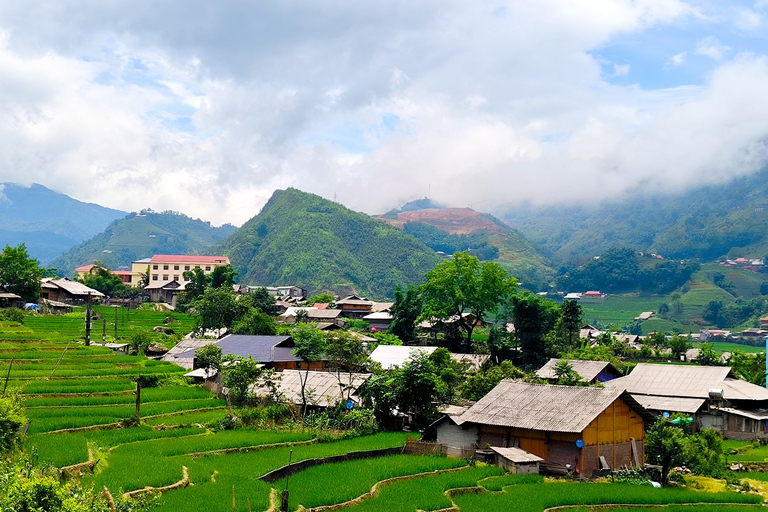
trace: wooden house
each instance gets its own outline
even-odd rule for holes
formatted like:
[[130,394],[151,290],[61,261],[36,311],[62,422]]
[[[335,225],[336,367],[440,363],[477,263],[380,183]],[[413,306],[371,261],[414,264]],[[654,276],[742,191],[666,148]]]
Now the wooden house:
[[179,294],[184,291],[186,285],[175,279],[170,281],[154,281],[149,284],[145,288],[149,295],[150,301],[155,302],[164,302],[175,306],[176,300]]
[[611,468],[634,467],[644,464],[644,422],[653,420],[653,416],[649,413],[623,389],[561,386],[533,384],[505,379],[483,398],[454,420],[457,426],[466,429],[468,425],[476,425],[478,429],[477,446],[516,447],[543,459],[542,466],[551,471],[571,470],[588,475],[607,466]]
[[87,302],[89,298],[94,302],[103,298],[104,294],[81,283],[64,278],[59,279],[45,278],[41,282],[41,298],[47,300],[72,304],[83,304]]
[[342,316],[349,318],[362,318],[372,312],[373,302],[364,298],[353,295],[344,298],[336,302],[336,307],[342,310]]

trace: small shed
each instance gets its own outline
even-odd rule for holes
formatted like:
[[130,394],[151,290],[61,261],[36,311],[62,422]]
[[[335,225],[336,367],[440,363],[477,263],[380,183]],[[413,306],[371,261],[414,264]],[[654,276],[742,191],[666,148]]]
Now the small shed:
[[512,474],[539,474],[539,463],[545,461],[540,457],[528,452],[518,447],[492,447],[491,449],[495,454],[495,465]]

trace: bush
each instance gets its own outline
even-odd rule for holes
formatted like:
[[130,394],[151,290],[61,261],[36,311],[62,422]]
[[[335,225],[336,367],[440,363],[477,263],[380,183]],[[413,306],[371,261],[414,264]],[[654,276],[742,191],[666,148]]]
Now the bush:
[[17,308],[5,308],[0,310],[0,320],[10,321],[18,323],[23,324],[25,316],[23,311]]
[[27,421],[23,411],[23,407],[21,395],[17,393],[13,393],[6,397],[0,398],[0,450],[4,452],[8,452],[14,449],[19,445],[21,428]]

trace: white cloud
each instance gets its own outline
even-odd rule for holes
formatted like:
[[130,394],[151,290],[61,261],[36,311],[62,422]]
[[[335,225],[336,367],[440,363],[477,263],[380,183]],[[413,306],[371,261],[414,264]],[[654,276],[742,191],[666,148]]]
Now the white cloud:
[[671,57],[669,62],[674,66],[678,66],[683,64],[685,61],[687,56],[687,52],[683,51]]
[[709,36],[697,42],[696,53],[698,54],[706,56],[715,60],[722,60],[725,55],[730,49],[728,46],[721,44],[718,38],[714,36]]
[[[674,27],[700,15],[695,8],[675,0],[545,0],[533,3],[496,0],[468,3],[438,0],[354,3],[332,0],[311,3],[195,2],[96,2],[77,9],[62,3],[7,1],[0,5],[0,28],[6,31],[0,50],[0,181],[39,182],[80,199],[124,209],[174,209],[215,222],[241,223],[256,214],[275,188],[299,187],[374,214],[430,190],[437,200],[484,209],[526,200],[542,203],[601,199],[641,185],[652,189],[657,182],[677,187],[756,169],[765,155],[761,142],[768,134],[768,104],[760,92],[768,83],[765,63],[760,56],[726,60],[730,50],[714,37],[701,40],[696,51],[722,62],[703,86],[654,90],[609,84],[592,52],[621,34],[636,34],[661,26]],[[631,63],[612,64],[614,77],[628,76]],[[686,51],[669,59],[675,67],[686,61]],[[337,134],[343,148],[319,135]]]

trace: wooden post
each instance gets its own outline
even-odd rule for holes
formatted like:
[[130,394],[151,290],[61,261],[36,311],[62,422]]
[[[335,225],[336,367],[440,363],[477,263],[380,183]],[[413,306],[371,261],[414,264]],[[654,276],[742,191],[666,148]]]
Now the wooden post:
[[233,484],[232,489],[232,512],[236,512],[235,490],[235,486]]
[[86,321],[85,328],[85,345],[88,346],[90,345],[91,323],[91,294],[89,291],[87,294],[87,305],[85,323]]
[[141,390],[141,384],[140,375],[137,379],[136,384],[137,384],[136,391],[136,400],[135,404],[136,408],[136,416],[137,420],[140,420],[140,412]]

